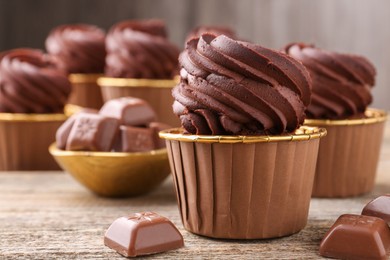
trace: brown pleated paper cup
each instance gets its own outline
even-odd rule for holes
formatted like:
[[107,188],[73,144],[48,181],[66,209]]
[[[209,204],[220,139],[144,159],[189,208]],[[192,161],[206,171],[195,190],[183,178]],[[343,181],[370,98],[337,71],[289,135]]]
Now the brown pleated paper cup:
[[103,100],[101,90],[97,82],[98,78],[102,76],[101,74],[70,74],[69,79],[72,85],[72,91],[69,98],[68,103],[70,104],[88,108],[100,109],[103,104]]
[[306,120],[305,124],[311,126],[321,126],[327,129],[327,137],[321,140],[320,145],[315,178],[312,197],[328,197],[330,198],[355,196],[369,192],[373,189],[374,185],[385,123],[387,115],[384,111],[373,109],[369,109],[365,113],[366,117],[361,119],[341,120]]
[[103,77],[98,80],[102,93],[104,102],[112,99],[129,96],[140,98],[147,101],[153,108],[158,116],[158,120],[172,126],[179,126],[180,122],[177,116],[172,113],[172,105],[174,101],[172,95],[172,88],[178,83],[177,79],[158,80],[148,79],[138,79],[116,78]]
[[60,170],[60,168],[53,158],[49,153],[48,148],[51,143],[55,141],[55,134],[57,129],[66,119],[65,114],[22,114],[0,113],[0,171],[48,170]]
[[180,212],[184,226],[189,231],[197,234],[215,238],[242,239],[257,239],[279,237],[295,233],[304,228],[307,222],[308,213],[319,143],[319,138],[326,135],[326,130],[312,127],[301,127],[293,135],[279,136],[213,136],[191,135],[182,134],[181,129],[173,129],[160,132],[160,137],[165,138]]

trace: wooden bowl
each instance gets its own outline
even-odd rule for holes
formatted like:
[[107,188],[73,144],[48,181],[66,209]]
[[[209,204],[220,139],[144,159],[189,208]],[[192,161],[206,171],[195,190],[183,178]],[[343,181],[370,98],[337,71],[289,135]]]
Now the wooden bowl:
[[70,174],[83,185],[98,195],[109,197],[124,197],[140,195],[148,192],[159,185],[169,175],[170,170],[167,152],[166,148],[145,152],[130,153],[114,152],[100,152],[78,151],[67,151],[58,149],[54,143],[49,147],[49,151],[61,167]]

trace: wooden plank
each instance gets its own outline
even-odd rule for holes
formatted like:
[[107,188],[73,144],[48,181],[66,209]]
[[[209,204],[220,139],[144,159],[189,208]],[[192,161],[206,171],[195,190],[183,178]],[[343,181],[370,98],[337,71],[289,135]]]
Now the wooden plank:
[[389,191],[390,183],[390,123],[388,123],[385,138],[378,170],[378,177],[374,191],[363,196],[344,199],[312,199],[308,223],[305,229],[297,234],[284,238],[269,240],[236,241],[207,239],[187,232],[182,226],[171,178],[167,179],[164,184],[150,194],[134,198],[120,199],[109,199],[95,196],[79,184],[67,174],[60,172],[49,172],[43,173],[23,172],[14,173],[0,172],[0,238],[0,259],[49,259],[53,258],[70,259],[78,258],[103,259],[123,259],[118,254],[103,245],[104,232],[116,218],[140,211],[154,211],[171,219],[183,235],[185,242],[184,248],[161,254],[154,255],[152,259],[191,259],[195,258],[220,259],[252,259],[256,258],[291,259],[315,259],[319,258],[317,253],[319,244],[325,233],[338,216],[345,213],[359,214],[364,205],[372,199]]

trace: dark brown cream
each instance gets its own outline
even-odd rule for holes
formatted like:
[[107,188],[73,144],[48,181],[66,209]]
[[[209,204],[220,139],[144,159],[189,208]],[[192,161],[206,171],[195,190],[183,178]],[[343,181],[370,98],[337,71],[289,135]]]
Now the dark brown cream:
[[294,58],[301,61],[306,67],[310,73],[312,79],[313,89],[312,101],[307,110],[307,115],[309,118],[322,119],[339,119],[364,117],[363,113],[372,101],[371,89],[375,83],[375,79],[376,71],[373,65],[365,58],[361,56],[345,54],[318,49],[311,45],[301,43],[287,45],[285,52]]
[[234,30],[228,27],[222,26],[198,26],[194,28],[187,34],[187,36],[185,42],[189,41],[193,38],[198,38],[203,34],[207,33],[215,35],[224,35],[230,38],[236,39],[237,38],[236,34]]
[[0,112],[17,113],[62,113],[63,109],[71,90],[71,85],[65,73],[57,68],[50,57],[39,50],[31,49],[15,49],[0,54]]
[[71,25],[62,25],[53,29],[46,40],[46,48],[49,53],[55,57],[60,67],[69,73],[103,73],[104,71],[106,51],[105,50],[105,32],[96,26],[84,24],[75,24]]
[[233,40],[223,35],[217,36],[209,34],[204,34],[199,38],[190,40],[181,54],[179,59],[181,67],[181,82],[172,90],[175,101],[173,107],[174,113],[180,117],[183,126],[187,132],[194,134],[243,134],[247,135],[268,134],[280,134],[294,131],[303,121],[305,117],[304,113],[306,106],[310,103],[311,87],[309,75],[304,66],[294,59],[280,52],[265,48],[255,44]]
[[167,39],[167,34],[165,29],[165,25],[162,21],[156,20],[129,20],[117,24],[112,27],[109,32],[106,39],[107,54],[105,74],[110,77],[129,78],[167,79],[173,77],[177,72],[178,63],[177,59],[179,54],[178,48]]

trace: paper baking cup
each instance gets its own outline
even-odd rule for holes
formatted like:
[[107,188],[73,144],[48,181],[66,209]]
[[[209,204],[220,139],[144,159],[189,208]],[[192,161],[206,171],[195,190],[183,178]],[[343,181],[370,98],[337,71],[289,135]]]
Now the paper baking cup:
[[60,170],[60,168],[49,153],[48,150],[49,145],[55,140],[55,134],[57,129],[66,119],[65,114],[22,114],[0,113],[0,171],[43,170]]
[[279,237],[295,233],[306,227],[319,143],[319,139],[326,135],[326,130],[321,128],[301,127],[294,135],[278,136],[213,136],[191,135],[182,134],[181,129],[173,129],[160,132],[160,137],[165,138],[180,212],[184,226],[189,231],[197,234],[215,238],[240,239],[255,239]]
[[153,108],[158,116],[158,120],[172,126],[179,126],[180,122],[177,116],[172,113],[172,105],[174,101],[172,95],[172,88],[178,83],[177,79],[158,80],[146,79],[110,78],[104,77],[97,80],[101,88],[103,99],[105,102],[112,99],[129,96],[140,98],[146,100]]
[[316,173],[313,190],[313,197],[347,197],[359,195],[369,192],[373,189],[375,180],[376,172],[387,114],[383,111],[374,109],[368,109],[365,114],[366,118],[350,120],[306,120],[305,124],[311,126],[318,126],[325,127],[328,133],[326,138],[322,139],[320,145]]
[[103,75],[101,74],[70,74],[69,79],[72,85],[72,91],[69,98],[68,103],[71,104],[83,107],[98,109],[102,108],[103,102],[100,86],[97,83],[97,79]]

